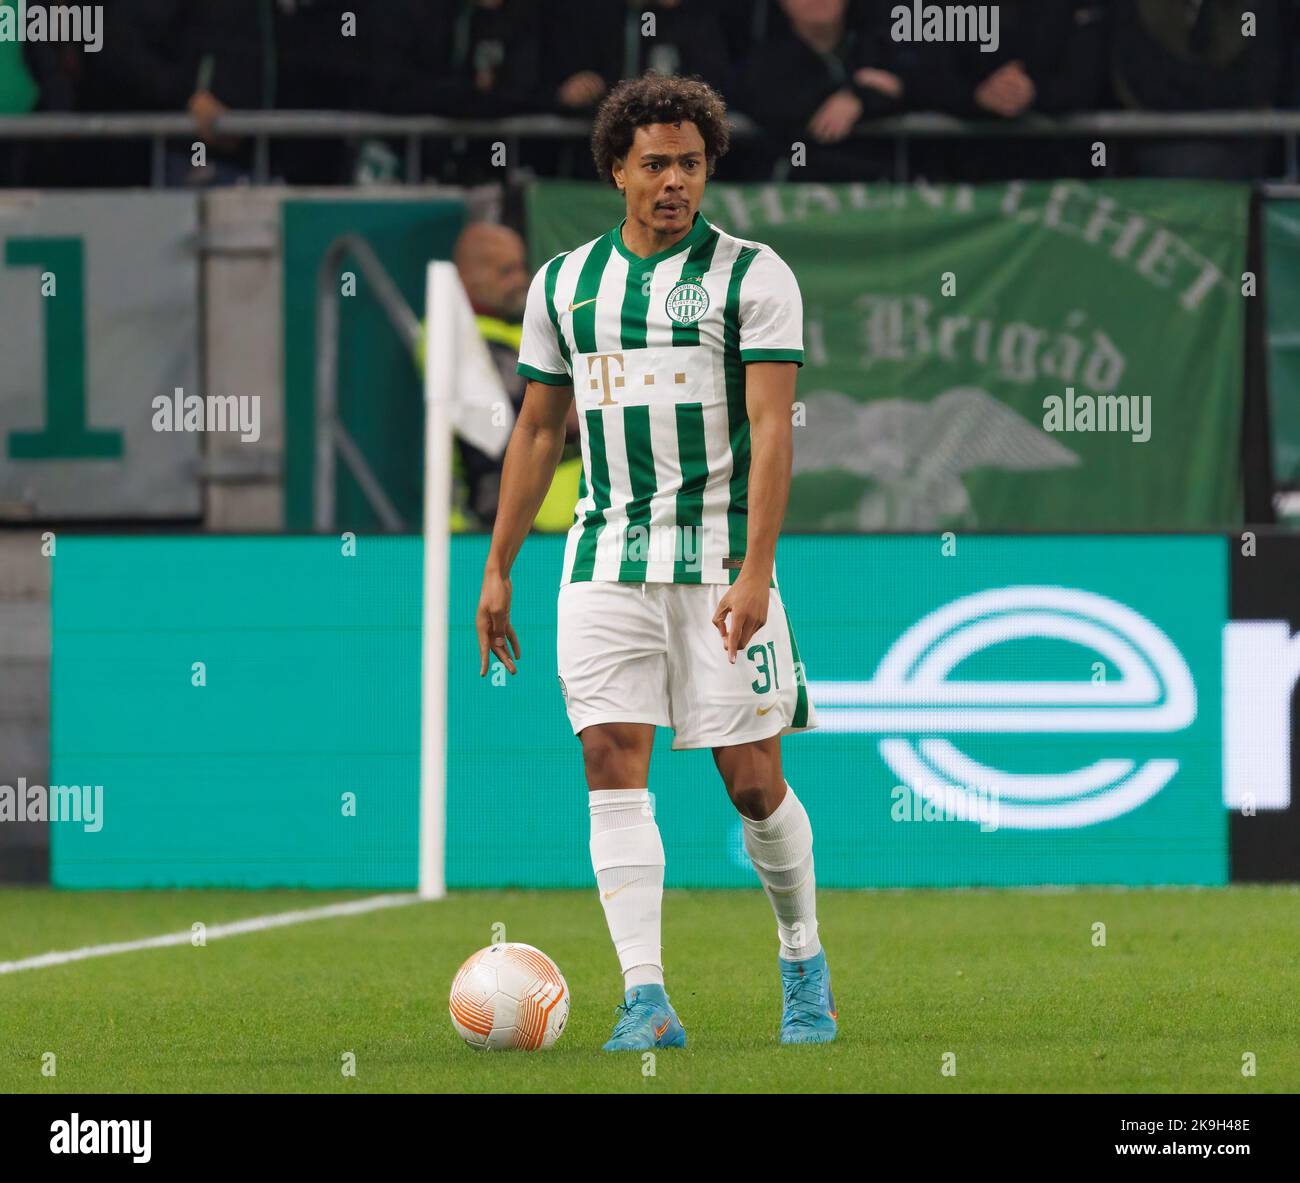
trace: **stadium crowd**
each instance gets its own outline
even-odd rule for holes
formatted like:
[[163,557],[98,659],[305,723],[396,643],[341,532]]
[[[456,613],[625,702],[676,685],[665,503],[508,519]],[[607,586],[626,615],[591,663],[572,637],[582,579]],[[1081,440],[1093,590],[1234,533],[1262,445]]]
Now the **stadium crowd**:
[[[214,128],[224,110],[341,110],[484,117],[545,113],[589,115],[617,80],[649,70],[702,76],[761,128],[758,138],[738,141],[727,165],[730,180],[787,175],[792,141],[808,145],[802,178],[828,180],[890,175],[894,151],[889,138],[851,134],[861,121],[910,111],[934,111],[991,122],[1090,110],[1194,111],[1296,107],[1300,82],[1300,0],[1016,0],[1000,4],[998,46],[895,40],[892,0],[221,0],[104,0],[104,46],[94,54],[75,46],[0,40],[0,118],[32,112],[189,112],[211,152],[206,168],[193,168],[188,145],[175,145],[167,176],[176,184],[235,182],[250,175],[253,147]],[[75,145],[0,140],[0,184],[145,184],[149,177],[147,144],[90,142]],[[1081,174],[1090,164],[1077,143],[998,138],[918,143],[914,172],[948,180]],[[1266,140],[1124,141],[1109,169],[1119,175],[1255,177],[1276,167],[1278,145]],[[290,182],[339,183],[396,161],[392,146],[336,140],[277,141],[272,151],[272,175]],[[491,178],[493,165],[463,137],[423,153],[428,176],[453,183]],[[541,176],[590,176],[580,142],[524,141],[525,165]],[[1241,35],[1246,11],[1258,21],[1254,37]]]

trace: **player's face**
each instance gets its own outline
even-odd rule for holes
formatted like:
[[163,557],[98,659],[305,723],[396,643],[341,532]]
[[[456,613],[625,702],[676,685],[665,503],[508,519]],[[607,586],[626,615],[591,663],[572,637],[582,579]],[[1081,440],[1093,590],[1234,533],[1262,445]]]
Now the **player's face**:
[[669,235],[689,229],[702,198],[706,180],[707,164],[703,138],[693,121],[637,127],[632,145],[625,158],[615,166],[614,175],[626,194],[629,220],[638,221],[658,234]]

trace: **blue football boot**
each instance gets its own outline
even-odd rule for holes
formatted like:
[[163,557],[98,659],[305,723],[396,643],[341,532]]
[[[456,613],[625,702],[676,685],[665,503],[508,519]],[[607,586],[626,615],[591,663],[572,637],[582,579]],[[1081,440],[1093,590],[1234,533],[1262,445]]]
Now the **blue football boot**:
[[780,1034],[781,1043],[826,1043],[835,1039],[837,1032],[837,1013],[831,988],[830,974],[824,951],[819,951],[815,957],[802,961],[788,961],[778,957],[783,986],[783,1011]]
[[662,986],[657,984],[646,984],[627,989],[624,1001],[615,1009],[619,1016],[610,1039],[602,1046],[605,1051],[634,1050],[647,1050],[657,1048],[682,1047],[686,1045],[685,1031]]

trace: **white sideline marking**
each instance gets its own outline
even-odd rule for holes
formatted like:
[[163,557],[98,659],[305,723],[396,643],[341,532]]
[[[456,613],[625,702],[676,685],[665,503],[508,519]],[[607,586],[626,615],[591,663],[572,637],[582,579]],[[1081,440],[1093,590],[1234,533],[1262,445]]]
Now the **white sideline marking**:
[[[267,915],[207,927],[205,936],[209,939],[232,936],[316,920],[361,914],[381,909],[422,902],[419,894],[389,894],[313,908]],[[48,953],[15,961],[0,962],[0,975],[60,965],[87,959],[148,949],[190,944],[193,932],[187,930],[154,937],[85,947],[66,951]]]

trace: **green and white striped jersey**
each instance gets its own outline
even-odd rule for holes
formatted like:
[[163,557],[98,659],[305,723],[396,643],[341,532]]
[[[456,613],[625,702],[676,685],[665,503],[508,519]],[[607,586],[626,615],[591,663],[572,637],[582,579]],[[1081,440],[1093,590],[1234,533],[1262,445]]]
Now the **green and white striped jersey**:
[[561,583],[588,581],[733,583],[746,551],[750,441],[745,399],[745,363],[769,360],[803,362],[801,293],[790,267],[768,246],[727,235],[697,212],[689,234],[672,246],[643,260],[626,248],[620,226],[581,247],[554,257],[534,276],[528,296],[517,371],[545,384],[573,386],[580,424],[583,470],[574,522],[567,537]]

